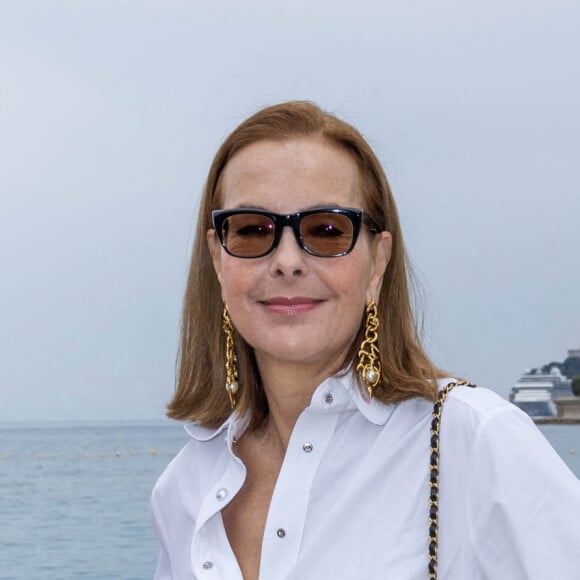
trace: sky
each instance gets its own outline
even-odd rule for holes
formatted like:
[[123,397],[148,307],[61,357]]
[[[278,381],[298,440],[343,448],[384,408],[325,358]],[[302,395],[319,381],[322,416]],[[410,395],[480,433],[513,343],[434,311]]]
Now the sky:
[[422,286],[425,346],[437,365],[505,395],[525,369],[566,358],[568,349],[580,347],[580,188],[578,176],[580,140],[580,2],[567,0],[407,1],[378,0],[194,1],[160,0],[5,0],[0,7],[0,420],[160,419],[174,389],[181,306],[200,195],[212,157],[223,139],[240,121],[263,106],[291,99],[310,99],[359,128],[382,161],[398,203],[407,247]]

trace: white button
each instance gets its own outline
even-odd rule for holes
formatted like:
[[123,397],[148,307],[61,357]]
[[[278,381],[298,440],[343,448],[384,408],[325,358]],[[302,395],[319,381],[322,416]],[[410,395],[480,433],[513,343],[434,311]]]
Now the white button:
[[216,498],[220,501],[224,500],[228,495],[228,490],[224,488],[221,488],[217,490],[216,494]]
[[213,568],[213,564],[211,561],[207,561],[203,563],[203,567],[205,570],[209,570]]
[[313,450],[313,446],[312,443],[308,442],[305,442],[303,446],[303,450],[308,453],[312,451]]
[[277,536],[280,538],[284,538],[286,534],[285,530],[283,528],[279,528],[277,531]]
[[326,394],[325,399],[325,401],[328,405],[329,404],[333,403],[333,398],[332,394],[328,393],[330,394]]

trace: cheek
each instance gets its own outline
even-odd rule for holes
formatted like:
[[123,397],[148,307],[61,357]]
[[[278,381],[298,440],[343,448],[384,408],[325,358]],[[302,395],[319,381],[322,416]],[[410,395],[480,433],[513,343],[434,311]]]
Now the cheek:
[[236,293],[235,291],[237,287],[239,290],[239,282],[237,285],[235,282],[236,278],[240,278],[234,275],[234,270],[224,265],[222,269],[221,292],[222,296],[222,300],[227,303],[231,303],[233,297],[235,298]]
[[226,255],[222,261],[222,274],[221,287],[222,301],[230,303],[239,300],[246,292],[254,286],[257,275],[252,269],[247,267],[244,260],[237,259]]
[[344,292],[350,294],[354,299],[360,297],[364,301],[368,289],[370,284],[371,276],[371,272],[370,261],[366,254],[361,255],[353,252],[351,260],[345,261],[334,275],[335,279],[342,285]]

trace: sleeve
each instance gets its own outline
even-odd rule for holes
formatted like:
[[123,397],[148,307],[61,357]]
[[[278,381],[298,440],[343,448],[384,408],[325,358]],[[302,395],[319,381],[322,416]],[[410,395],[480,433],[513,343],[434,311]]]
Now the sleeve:
[[161,546],[161,550],[154,575],[154,580],[173,580],[173,574],[169,552],[169,544],[163,522],[156,508],[155,499],[154,495],[152,495],[149,512],[150,516],[151,524]]
[[580,482],[564,463],[528,416],[515,407],[500,408],[481,423],[475,436],[472,454],[469,460],[467,514],[471,543],[487,578],[491,580],[544,580],[553,578],[560,580],[577,580],[580,576]]

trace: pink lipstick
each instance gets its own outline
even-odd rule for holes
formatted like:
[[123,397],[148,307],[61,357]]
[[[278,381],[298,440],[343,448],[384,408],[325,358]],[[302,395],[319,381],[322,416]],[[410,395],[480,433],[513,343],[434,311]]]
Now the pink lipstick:
[[310,311],[320,304],[323,301],[306,297],[274,297],[269,299],[261,301],[261,302],[269,311],[290,316],[296,315],[296,314]]

